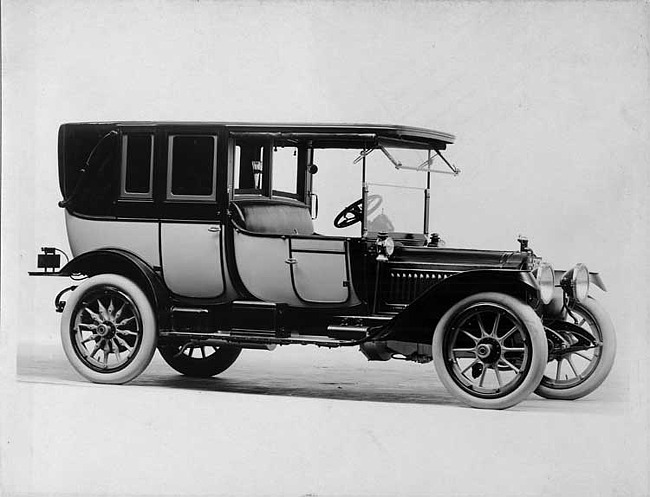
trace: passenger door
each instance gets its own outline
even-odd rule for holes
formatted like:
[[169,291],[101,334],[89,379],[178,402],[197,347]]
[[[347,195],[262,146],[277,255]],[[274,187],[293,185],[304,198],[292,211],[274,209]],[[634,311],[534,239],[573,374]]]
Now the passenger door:
[[168,288],[174,293],[183,297],[206,298],[217,298],[225,292],[222,255],[222,228],[217,209],[217,135],[196,130],[180,133],[170,132],[166,134],[166,149],[162,154],[166,161],[166,174],[163,216],[160,226],[160,246],[163,278]]
[[350,296],[350,288],[345,240],[341,239],[315,238],[292,238],[290,242],[290,248],[291,256],[290,263],[292,283],[297,296],[301,300],[306,303],[329,304],[341,304],[347,302]]

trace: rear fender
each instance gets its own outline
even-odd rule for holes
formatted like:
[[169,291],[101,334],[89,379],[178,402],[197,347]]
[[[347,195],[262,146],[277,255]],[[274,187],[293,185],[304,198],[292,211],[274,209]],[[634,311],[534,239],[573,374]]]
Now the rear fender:
[[69,262],[58,273],[63,276],[70,276],[80,274],[91,276],[108,273],[121,275],[131,280],[141,288],[150,300],[158,316],[159,327],[163,328],[167,327],[168,315],[166,311],[170,305],[169,294],[159,277],[149,265],[133,253],[119,249],[101,249],[81,254]]
[[438,322],[447,310],[462,299],[474,294],[484,292],[497,292],[510,295],[525,302],[536,301],[538,283],[529,271],[493,269],[466,271],[447,278],[427,290],[409,305],[388,324],[385,332],[381,335],[380,339],[387,339],[413,341],[424,343],[430,343],[432,339],[434,330]]

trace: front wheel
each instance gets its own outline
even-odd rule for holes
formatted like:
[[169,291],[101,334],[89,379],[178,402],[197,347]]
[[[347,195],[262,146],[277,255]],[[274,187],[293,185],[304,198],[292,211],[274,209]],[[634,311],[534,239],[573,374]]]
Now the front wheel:
[[159,348],[161,355],[167,364],[180,373],[190,377],[203,378],[208,378],[216,375],[226,370],[234,363],[241,353],[241,348],[232,346],[217,346],[197,344],[185,347],[178,345],[167,344]]
[[584,397],[592,392],[602,384],[610,372],[613,365],[616,352],[616,339],[614,327],[606,311],[590,296],[584,303],[575,305],[565,318],[565,322],[577,328],[562,326],[562,322],[549,323],[551,336],[558,344],[549,356],[549,361],[536,393],[545,398],[551,399],[572,400]]
[[113,274],[102,274],[87,279],[72,292],[63,311],[61,326],[61,338],[64,351],[71,364],[82,376],[91,381],[99,383],[121,384],[130,381],[143,372],[150,362],[156,349],[157,337],[157,327],[155,315],[150,301],[141,289],[132,281],[122,276]]
[[482,293],[465,298],[447,311],[436,327],[432,343],[433,359],[438,376],[450,393],[469,406],[478,408],[501,409],[512,407],[528,397],[539,384],[547,362],[547,344],[542,324],[533,309],[514,297],[497,293]]

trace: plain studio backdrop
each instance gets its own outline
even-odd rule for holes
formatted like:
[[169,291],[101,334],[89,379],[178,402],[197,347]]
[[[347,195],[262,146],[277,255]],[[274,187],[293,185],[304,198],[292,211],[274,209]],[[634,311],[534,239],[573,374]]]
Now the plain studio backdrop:
[[[649,10],[644,2],[217,2],[217,1],[158,1],[158,2],[6,1],[2,3],[2,487],[14,493],[229,494],[228,488],[212,488],[213,475],[198,474],[187,488],[162,477],[170,472],[192,472],[192,459],[214,459],[215,466],[237,477],[239,493],[320,494],[550,493],[639,496],[648,492],[648,387]],[[267,483],[256,483],[247,463],[232,465],[222,447],[212,453],[186,454],[184,467],[167,468],[162,460],[149,465],[150,486],[120,483],[120,474],[111,474],[110,465],[99,471],[96,485],[38,478],[48,458],[61,466],[76,465],[79,474],[94,471],[102,459],[102,440],[50,439],[51,446],[36,443],[36,400],[21,394],[15,381],[16,345],[20,342],[57,342],[59,316],[53,312],[52,299],[65,282],[28,278],[40,246],[54,245],[68,250],[57,179],[57,126],[66,121],[173,120],[177,121],[371,122],[421,126],[457,134],[446,156],[463,171],[459,177],[433,176],[431,229],[440,233],[450,247],[517,249],[517,234],[526,233],[534,250],[560,269],[583,261],[592,271],[600,271],[609,293],[597,292],[616,325],[620,342],[618,358],[610,380],[616,387],[607,424],[614,430],[601,452],[565,461],[562,442],[556,447],[536,482],[516,481],[522,469],[512,464],[488,486],[477,489],[469,478],[458,477],[463,457],[448,447],[449,460],[430,459],[425,465],[429,473],[408,474],[408,485],[391,467],[369,467],[369,462],[390,461],[390,451],[403,451],[405,457],[420,461],[430,452],[427,446],[403,447],[393,436],[379,449],[387,459],[367,459],[366,447],[346,448],[344,464],[359,468],[346,477],[326,477],[341,462],[339,453],[314,450],[309,471],[283,466],[282,461],[291,452],[292,434],[277,449],[276,471],[261,472]],[[322,202],[341,208],[348,202],[340,197],[343,187],[322,183],[319,193]],[[607,436],[602,431],[572,433],[563,444]],[[95,444],[97,461],[77,460],[77,450]],[[358,171],[349,163],[349,176],[339,180],[360,189]],[[524,438],[508,441],[523,452],[538,450]],[[491,421],[512,413],[487,413],[480,423],[489,431]],[[553,440],[553,422],[542,427],[543,439]],[[282,472],[294,485],[283,486],[272,476]],[[359,485],[357,477],[370,471],[378,476]],[[499,458],[497,447],[475,449]],[[316,227],[325,230],[332,223],[321,216]],[[307,483],[319,473],[318,486]],[[388,434],[394,419],[382,428]],[[182,415],[191,417],[191,404]]]

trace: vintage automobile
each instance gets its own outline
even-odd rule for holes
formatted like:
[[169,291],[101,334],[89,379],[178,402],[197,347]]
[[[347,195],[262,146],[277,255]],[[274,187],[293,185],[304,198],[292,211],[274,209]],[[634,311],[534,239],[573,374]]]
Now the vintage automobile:
[[[601,278],[581,264],[560,272],[534,254],[523,236],[513,252],[446,248],[439,234],[428,231],[432,174],[460,172],[443,154],[455,136],[427,129],[389,125],[111,122],[61,124],[58,140],[59,182],[72,258],[60,269],[59,248],[43,247],[35,274],[68,277],[81,282],[64,289],[55,299],[56,310],[62,312],[61,337],[65,353],[75,370],[92,382],[120,384],[134,379],[148,366],[157,348],[170,367],[190,377],[211,377],[228,369],[244,349],[274,349],[277,345],[308,344],[325,347],[358,347],[368,360],[385,361],[394,358],[433,364],[441,381],[456,398],[472,407],[501,409],[514,406],[533,392],[550,399],[578,399],[598,388],[612,368],[616,348],[614,328],[607,314],[589,293],[594,286],[606,290]],[[335,235],[315,233],[314,223],[319,209],[318,171],[326,177],[330,169],[341,186],[328,191],[339,203],[346,179],[355,174],[361,181],[353,200],[334,217]]]

